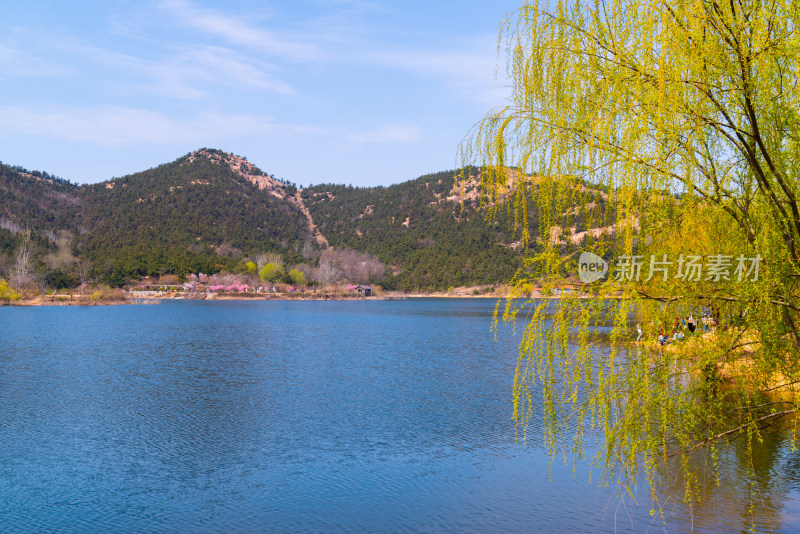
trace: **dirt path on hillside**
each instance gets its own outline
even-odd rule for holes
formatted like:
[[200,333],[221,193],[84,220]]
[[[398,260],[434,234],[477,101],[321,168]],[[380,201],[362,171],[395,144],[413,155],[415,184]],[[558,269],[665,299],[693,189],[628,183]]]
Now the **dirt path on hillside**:
[[302,200],[300,191],[298,190],[293,197],[286,197],[293,199],[294,203],[307,219],[309,227],[309,230],[320,247],[329,248],[328,240],[323,236],[319,229],[315,224],[309,211]]

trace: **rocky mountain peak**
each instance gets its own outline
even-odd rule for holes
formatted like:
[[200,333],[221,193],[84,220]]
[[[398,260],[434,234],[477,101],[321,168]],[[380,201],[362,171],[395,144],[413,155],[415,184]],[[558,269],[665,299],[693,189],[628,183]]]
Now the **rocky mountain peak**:
[[242,177],[257,187],[261,190],[265,190],[272,195],[280,199],[286,199],[288,195],[284,184],[274,178],[263,171],[243,157],[219,150],[203,148],[195,151],[189,154],[184,163],[188,165],[192,163],[199,158],[206,158],[214,163],[222,165],[227,165],[233,172]]

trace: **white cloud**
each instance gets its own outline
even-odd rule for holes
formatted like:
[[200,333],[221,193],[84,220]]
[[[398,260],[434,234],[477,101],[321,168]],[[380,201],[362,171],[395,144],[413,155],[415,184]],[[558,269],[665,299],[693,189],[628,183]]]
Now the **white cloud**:
[[0,43],[0,75],[45,77],[60,76],[74,72],[72,69],[51,61],[38,57],[30,52],[10,45]]
[[349,142],[357,144],[372,144],[393,143],[412,144],[421,141],[423,136],[421,128],[415,125],[387,124],[376,129],[360,132],[345,132],[343,135],[347,138]]
[[87,143],[99,146],[114,147],[138,145],[204,143],[210,140],[231,139],[260,135],[287,135],[320,131],[312,126],[297,126],[276,124],[270,117],[255,115],[202,112],[187,120],[183,120],[152,111],[112,106],[82,109],[53,109],[47,110],[7,106],[0,108],[0,136],[32,135],[53,137],[75,142]]
[[13,106],[0,106],[0,138],[27,135],[55,138],[73,142],[113,148],[160,145],[216,145],[227,140],[254,138],[296,138],[300,141],[315,138],[314,142],[335,145],[345,142],[350,145],[395,144],[413,144],[421,141],[423,137],[421,127],[409,124],[387,124],[371,130],[353,131],[328,128],[311,124],[281,124],[267,116],[237,113],[201,112],[186,120],[147,110],[112,106],[76,109],[35,109]]
[[117,84],[131,84],[139,91],[186,99],[207,98],[218,86],[243,90],[262,89],[281,94],[292,94],[296,91],[291,85],[275,78],[267,71],[276,70],[274,66],[245,56],[229,48],[199,45],[165,45],[157,58],[139,57],[77,43],[63,44],[67,52],[87,59],[98,66],[119,72],[113,78]]
[[442,48],[407,48],[373,52],[365,55],[363,60],[381,65],[410,71],[427,78],[436,80],[451,91],[461,96],[483,104],[496,105],[502,102],[509,94],[508,88],[503,85],[507,83],[502,65],[498,69],[495,40],[484,37],[446,49]]
[[242,58],[240,54],[228,49],[217,47],[206,46],[202,47],[186,47],[161,67],[167,66],[168,72],[161,72],[162,76],[170,76],[177,75],[189,80],[194,79],[202,80],[209,83],[215,83],[233,87],[243,87],[261,89],[265,89],[284,94],[293,93],[294,89],[288,84],[275,79],[266,72],[270,67],[263,63]]
[[323,49],[317,46],[283,33],[268,31],[253,24],[245,17],[235,17],[224,14],[217,11],[198,7],[187,0],[163,0],[159,6],[175,17],[175,22],[180,25],[186,26],[221,38],[230,43],[247,46],[269,54],[279,56],[285,59],[308,61],[323,59],[326,55]]

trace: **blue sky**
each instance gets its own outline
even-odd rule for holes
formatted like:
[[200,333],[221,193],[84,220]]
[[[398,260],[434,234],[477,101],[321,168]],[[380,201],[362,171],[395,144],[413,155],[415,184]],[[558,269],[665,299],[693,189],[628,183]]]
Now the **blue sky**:
[[422,174],[454,168],[460,139],[494,106],[502,104],[509,90],[501,68],[498,77],[497,33],[504,15],[520,7],[520,0],[375,2],[352,0],[205,1],[199,0],[124,0],[72,2],[66,1],[5,2],[0,30],[0,161],[52,173],[80,183],[96,182],[163,164],[201,146],[220,148],[246,157],[265,171],[299,184],[330,182],[358,185],[385,185],[411,179]]

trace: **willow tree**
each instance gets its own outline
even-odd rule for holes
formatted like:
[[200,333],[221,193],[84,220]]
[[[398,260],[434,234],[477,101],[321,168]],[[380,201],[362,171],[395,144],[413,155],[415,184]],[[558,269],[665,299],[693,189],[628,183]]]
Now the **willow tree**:
[[[577,276],[575,256],[566,254],[562,235],[577,240],[568,229],[577,212],[590,210],[601,199],[613,208],[593,219],[595,241],[587,249],[612,262],[607,277],[553,300],[508,301],[503,318],[525,322],[514,388],[515,416],[522,427],[543,408],[546,442],[554,454],[569,450],[583,455],[587,438],[598,439],[596,461],[627,483],[643,473],[653,480],[668,462],[689,466],[696,451],[715,450],[721,440],[737,436],[758,440],[765,428],[798,411],[798,280],[800,276],[800,207],[797,200],[800,152],[799,3],[790,1],[620,0],[592,1],[528,2],[504,23],[500,40],[512,89],[509,100],[478,124],[464,145],[464,160],[481,166],[481,183],[493,206],[511,206],[522,240],[536,250],[513,281],[519,295],[534,283],[552,291],[569,275]],[[668,335],[677,316],[710,312],[719,324],[715,333],[658,350],[652,340],[662,328]],[[684,489],[691,500],[697,486],[687,466]],[[574,207],[575,191],[590,192],[591,204]],[[642,325],[646,342],[634,344],[636,321]]]

